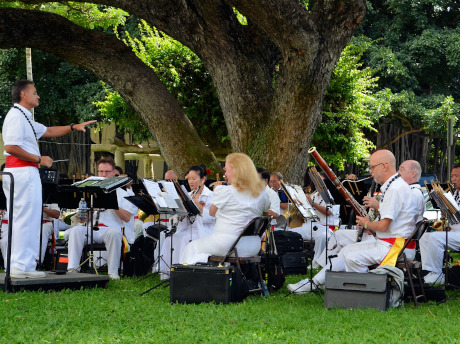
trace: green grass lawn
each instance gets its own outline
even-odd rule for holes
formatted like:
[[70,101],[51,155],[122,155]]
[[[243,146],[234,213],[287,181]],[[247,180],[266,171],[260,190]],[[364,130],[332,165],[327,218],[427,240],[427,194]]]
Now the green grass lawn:
[[[158,276],[136,283],[138,279],[125,278],[120,281],[110,281],[107,289],[84,289],[77,291],[0,293],[0,343],[397,343],[460,343],[460,301],[452,300],[438,306],[433,303],[423,304],[418,308],[406,303],[405,307],[382,312],[375,310],[328,310],[323,307],[323,302],[318,295],[292,295],[285,297],[288,290],[284,287],[267,298],[251,296],[243,302],[226,305],[205,304],[195,305],[169,304],[169,288],[160,287],[143,296],[138,295],[160,281]],[[299,280],[299,276],[288,276],[285,285]]]

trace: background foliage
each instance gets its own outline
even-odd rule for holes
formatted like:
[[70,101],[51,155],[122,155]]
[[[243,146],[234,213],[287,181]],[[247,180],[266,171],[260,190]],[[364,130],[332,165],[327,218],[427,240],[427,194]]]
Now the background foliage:
[[[458,132],[457,119],[460,115],[460,11],[457,3],[444,0],[426,0],[419,2],[411,0],[373,0],[367,2],[368,12],[365,20],[338,62],[326,94],[323,111],[323,122],[316,131],[313,141],[326,160],[340,170],[362,162],[364,157],[373,149],[387,146],[406,134],[429,138],[431,146],[430,154],[426,157],[432,165],[440,164],[432,159],[443,156],[439,140],[445,140],[448,118],[454,118]],[[185,46],[124,12],[115,8],[92,4],[52,3],[25,6],[21,3],[0,1],[1,6],[15,6],[32,8],[54,12],[88,28],[114,33],[135,51],[138,56],[153,69],[182,106],[204,141],[214,148],[229,147],[228,136],[217,96],[211,79],[200,59]],[[92,118],[115,121],[121,131],[132,133],[138,142],[151,137],[139,117],[109,85],[101,85],[93,76],[43,52],[33,51],[34,72],[42,103],[37,110],[37,119],[47,124],[65,123]],[[16,79],[25,77],[24,51],[0,50],[0,115],[4,116],[10,105],[10,86]],[[391,126],[399,127],[399,136],[392,136],[384,131]],[[386,139],[377,147],[377,135]],[[301,1],[307,6],[309,1]]]

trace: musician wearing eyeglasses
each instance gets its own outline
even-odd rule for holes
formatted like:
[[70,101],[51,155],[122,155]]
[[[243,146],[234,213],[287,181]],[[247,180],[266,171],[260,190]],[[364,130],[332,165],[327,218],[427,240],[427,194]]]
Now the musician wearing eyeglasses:
[[175,233],[165,239],[161,248],[160,273],[162,279],[168,279],[171,265],[171,245],[173,246],[172,257],[172,264],[176,264],[180,262],[180,258],[184,253],[185,247],[192,241],[206,236],[211,234],[214,227],[215,217],[210,215],[209,210],[212,204],[213,196],[213,192],[205,185],[206,179],[206,167],[196,165],[189,168],[185,176],[191,190],[189,194],[197,207],[201,211],[201,215],[195,216],[188,216],[182,217]]
[[[121,257],[122,239],[124,222],[129,222],[132,216],[137,212],[135,206],[124,198],[130,195],[121,187],[116,189],[118,209],[99,209],[94,212],[93,218],[96,219],[94,225],[98,229],[93,231],[93,237],[94,243],[104,243],[107,251],[107,261],[109,278],[115,280],[120,280],[118,272]],[[84,244],[91,238],[87,238],[87,227],[86,223],[88,216],[79,220],[80,224],[70,228],[65,232],[64,237],[68,242],[68,272],[74,272],[80,264]],[[117,172],[113,159],[102,159],[97,164],[98,168],[97,172],[99,177],[109,178],[114,176]]]
[[[42,207],[42,187],[38,169],[39,164],[50,168],[53,163],[52,157],[41,155],[37,142],[39,138],[48,138],[59,137],[76,130],[85,131],[85,126],[97,122],[92,121],[64,126],[57,126],[47,127],[33,120],[32,109],[38,106],[40,98],[33,82],[28,80],[19,80],[12,86],[12,99],[14,104],[5,117],[2,130],[6,160],[5,172],[10,172],[14,177],[13,218],[11,257],[11,278],[42,278],[47,276],[43,271],[36,271],[36,261],[39,255],[40,226]],[[10,194],[11,180],[6,175],[3,179],[3,187],[8,205],[10,201]]]
[[271,188],[277,193],[280,200],[280,214],[285,210],[288,208],[288,198],[287,196],[281,187],[281,180],[283,180],[283,175],[279,172],[275,172],[270,175],[270,179],[269,183]]
[[[332,267],[334,271],[367,272],[370,265],[376,264],[387,265],[395,265],[397,256],[406,238],[413,232],[419,213],[417,202],[409,186],[396,171],[396,164],[394,155],[389,150],[381,150],[371,154],[369,170],[377,184],[381,184],[382,195],[379,202],[380,219],[371,223],[368,216],[356,216],[357,225],[364,227],[370,233],[375,233],[376,241],[355,243],[345,247],[339,251],[336,257],[331,257],[329,264],[318,273],[311,281],[307,279],[294,284],[288,285],[288,289],[295,293],[305,293],[315,289],[319,286],[324,285],[326,271]],[[408,259],[412,259],[413,255],[408,254]]]
[[[445,281],[445,276],[442,271],[444,254],[446,247],[446,233],[442,232],[429,232],[431,233],[426,233],[421,237],[419,242],[420,246],[420,251],[422,263],[422,269],[428,271],[428,273],[424,278],[426,283],[435,284],[443,284]],[[448,245],[448,249],[453,250],[460,250],[460,224],[451,224],[449,233],[447,235]],[[453,196],[458,205],[460,206],[460,164],[455,164],[451,171],[451,182],[455,190]]]

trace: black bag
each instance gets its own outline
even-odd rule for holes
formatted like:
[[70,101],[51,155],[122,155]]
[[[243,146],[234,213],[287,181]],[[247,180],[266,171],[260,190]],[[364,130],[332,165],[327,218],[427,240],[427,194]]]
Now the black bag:
[[140,235],[135,241],[131,247],[130,251],[127,254],[123,266],[123,274],[128,277],[141,276],[147,274],[151,269],[155,261],[154,252],[161,231],[168,229],[162,225],[154,225],[146,228],[146,236]]
[[280,256],[275,254],[271,254],[263,252],[262,254],[261,267],[263,275],[267,283],[268,290],[271,292],[280,289],[284,284],[285,278],[282,265]]
[[308,256],[308,252],[303,251],[301,252],[288,252],[281,256],[281,260],[283,268],[284,275],[297,274],[307,274]]
[[287,252],[299,252],[303,251],[303,245],[304,245],[302,236],[299,233],[287,231],[273,231],[274,238],[276,245],[276,247],[278,254],[282,255]]

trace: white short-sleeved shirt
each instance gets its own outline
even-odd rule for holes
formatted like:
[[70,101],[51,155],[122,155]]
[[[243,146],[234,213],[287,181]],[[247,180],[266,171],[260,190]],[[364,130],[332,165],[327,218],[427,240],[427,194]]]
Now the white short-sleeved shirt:
[[212,202],[218,209],[216,213],[216,220],[213,235],[221,232],[225,233],[229,231],[236,231],[234,234],[239,235],[246,225],[254,218],[262,215],[262,214],[270,209],[270,203],[269,198],[265,190],[257,197],[253,197],[248,191],[239,192],[232,186],[220,186],[215,189]]
[[[14,106],[19,107],[25,114],[30,121],[31,125],[29,122],[21,111],[13,107],[11,108],[5,118],[2,130],[4,145],[16,145],[23,149],[29,153],[39,156],[40,155],[39,148],[36,141],[38,139],[46,132],[47,128],[43,125],[34,121],[33,121],[31,112],[25,108],[18,104],[14,104]],[[35,137],[31,124],[33,125],[37,137]],[[11,155],[5,152],[4,152],[5,157]]]
[[270,210],[279,215],[281,214],[280,209],[280,199],[277,193],[267,185],[266,184],[265,191],[266,192],[270,202]]
[[417,223],[423,220],[424,216],[423,217],[425,210],[425,200],[420,184],[416,183],[410,185],[410,188],[413,194],[414,200],[413,198],[416,214],[416,220],[415,218],[416,223]]
[[[339,226],[340,224],[340,205],[331,205],[333,206],[332,207],[328,209],[332,212],[332,215],[327,216],[319,211],[315,211],[318,216],[321,224],[325,226],[327,223],[327,226]],[[314,194],[312,198],[313,203],[314,203],[318,204],[322,206],[326,206],[327,205],[319,193],[319,192],[315,194]],[[328,192],[331,199],[332,199],[332,197],[329,191]]]
[[415,227],[417,215],[417,208],[414,201],[414,194],[407,183],[400,177],[396,178],[397,174],[396,174],[391,177],[382,185],[381,190],[384,199],[380,198],[380,204],[379,209],[380,215],[380,219],[391,219],[392,221],[387,231],[383,232],[377,230],[376,234],[378,238],[406,238],[411,234]]

